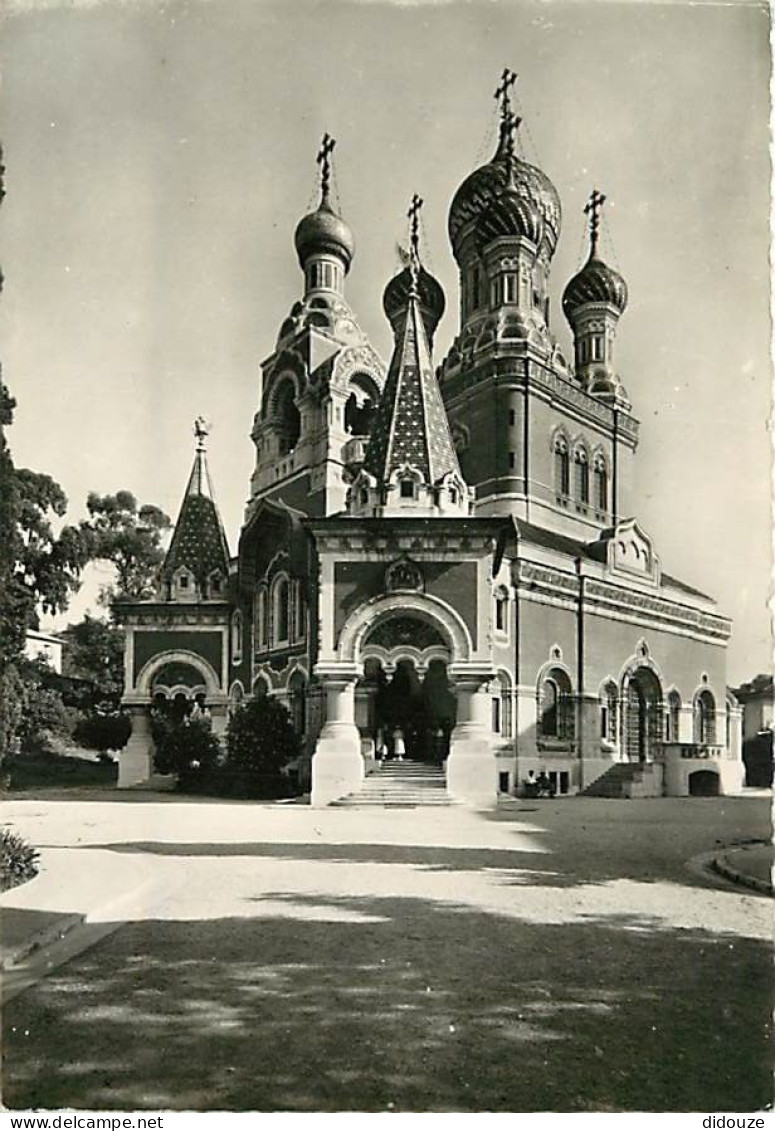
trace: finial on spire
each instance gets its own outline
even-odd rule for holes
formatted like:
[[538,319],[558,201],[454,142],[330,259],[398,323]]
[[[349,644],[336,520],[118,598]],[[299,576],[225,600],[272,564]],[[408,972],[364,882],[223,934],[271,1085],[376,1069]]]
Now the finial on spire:
[[515,84],[518,78],[517,74],[508,68],[504,68],[501,78],[501,82],[494,93],[494,98],[501,103],[500,109],[502,121],[505,121],[511,110],[510,91]]
[[410,221],[410,242],[411,258],[417,265],[419,262],[419,214],[424,202],[415,192],[412,198],[407,214]]
[[210,431],[211,425],[206,421],[204,417],[200,415],[196,418],[193,429],[196,440],[196,452],[204,452],[206,449],[206,441]]
[[600,211],[606,199],[605,195],[602,194],[595,188],[591,194],[588,202],[585,206],[584,211],[589,217],[590,227],[590,258],[595,257],[599,235],[600,217]]
[[321,195],[322,201],[326,201],[329,194],[331,170],[331,161],[330,159],[336,144],[335,140],[326,131],[323,136],[320,149],[317,155],[316,160],[321,169]]

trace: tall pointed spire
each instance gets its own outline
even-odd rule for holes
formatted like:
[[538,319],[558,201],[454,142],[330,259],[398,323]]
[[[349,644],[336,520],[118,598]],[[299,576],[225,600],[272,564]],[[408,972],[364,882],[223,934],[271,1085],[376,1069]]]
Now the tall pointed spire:
[[229,550],[221,518],[213,496],[213,490],[206,458],[206,441],[210,428],[201,415],[193,424],[196,441],[194,460],[170,546],[161,571],[162,580],[167,596],[173,599],[191,600],[224,599],[229,567]]
[[420,266],[415,253],[409,263],[410,283],[401,311],[396,311],[391,319],[396,336],[394,350],[386,382],[374,420],[362,470],[351,491],[352,510],[388,515],[398,513],[407,514],[468,513],[470,493],[462,477],[439,387],[433,369],[426,327],[421,314],[419,292]]

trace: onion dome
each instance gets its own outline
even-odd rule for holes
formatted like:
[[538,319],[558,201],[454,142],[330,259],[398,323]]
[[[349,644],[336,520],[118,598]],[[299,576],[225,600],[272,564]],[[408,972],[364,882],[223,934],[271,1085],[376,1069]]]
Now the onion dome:
[[536,247],[540,245],[545,228],[543,215],[538,201],[517,188],[516,183],[507,181],[503,190],[491,200],[479,217],[476,224],[475,237],[478,250],[482,252],[488,244],[501,237],[527,237]]
[[580,307],[591,303],[612,305],[620,314],[626,309],[628,298],[628,291],[626,283],[622,276],[606,264],[593,252],[582,270],[570,280],[565,289],[562,300],[563,312],[571,322],[575,313]]
[[333,209],[328,198],[328,194],[324,192],[319,206],[315,211],[304,216],[297,226],[294,238],[295,247],[302,269],[309,258],[315,254],[331,254],[340,259],[344,265],[345,271],[349,269],[355,250],[354,236],[349,226]]
[[[508,125],[502,124],[498,149],[490,162],[474,170],[462,183],[453,197],[448,220],[448,231],[455,257],[459,258],[462,243],[471,226],[480,220],[497,198],[501,200],[492,217],[482,221],[481,234],[477,234],[478,240],[485,237],[491,229],[498,235],[527,235],[531,239],[537,235],[545,244],[550,255],[554,254],[561,228],[561,204],[555,187],[543,171],[511,153]],[[538,216],[543,230],[538,232]]]
[[[432,339],[446,307],[444,292],[439,282],[420,265],[418,272],[417,286],[419,309],[427,336]],[[412,289],[412,273],[408,265],[388,282],[383,295],[383,308],[395,335],[400,331],[409,306],[409,300]]]

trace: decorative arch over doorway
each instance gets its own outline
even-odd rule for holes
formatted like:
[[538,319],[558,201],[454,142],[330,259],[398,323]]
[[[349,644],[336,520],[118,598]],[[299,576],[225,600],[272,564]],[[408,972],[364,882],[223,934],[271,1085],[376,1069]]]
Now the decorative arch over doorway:
[[192,670],[198,675],[197,686],[203,684],[207,700],[223,698],[218,677],[215,671],[208,662],[194,652],[176,650],[160,653],[149,660],[140,671],[136,683],[136,695],[150,700],[156,676],[168,667],[172,672],[177,668]]
[[450,662],[469,661],[473,651],[471,636],[465,623],[457,612],[444,602],[428,594],[402,592],[377,597],[361,606],[350,616],[340,633],[336,657],[340,662],[359,663],[362,657],[362,648],[368,638],[379,638],[381,626],[392,620],[399,621],[407,619],[419,621],[427,628],[429,637],[428,648],[448,651]]
[[641,664],[625,674],[622,684],[622,730],[621,747],[625,760],[640,762],[652,761],[663,738],[664,707],[661,681],[653,666]]

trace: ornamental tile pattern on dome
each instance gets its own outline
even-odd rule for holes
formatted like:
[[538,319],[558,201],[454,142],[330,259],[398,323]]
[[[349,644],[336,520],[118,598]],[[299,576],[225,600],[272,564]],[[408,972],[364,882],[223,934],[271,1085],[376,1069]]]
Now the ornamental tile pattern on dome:
[[171,542],[162,570],[163,577],[170,579],[182,566],[190,571],[200,586],[215,572],[221,572],[225,580],[228,574],[229,550],[220,516],[212,496],[212,489],[204,451],[196,451],[192,471]]
[[398,469],[407,464],[421,473],[428,484],[436,484],[448,473],[461,474],[439,388],[432,367],[429,347],[416,293],[409,296],[407,313],[401,339],[397,340],[384,389],[372,429],[364,469],[380,483],[387,484]]
[[575,310],[588,303],[606,303],[612,305],[621,313],[625,310],[628,300],[628,290],[625,280],[618,272],[611,268],[593,253],[579,273],[570,280],[565,289],[562,300],[562,306],[567,318],[571,318]]
[[[540,212],[543,223],[542,236],[550,255],[554,253],[561,230],[561,204],[557,190],[543,171],[514,155],[509,155],[505,137],[502,135],[497,151],[490,162],[474,170],[461,184],[455,194],[449,211],[448,230],[454,253],[458,256],[463,233],[486,212],[495,199],[503,196],[512,180],[514,195],[529,203]],[[508,219],[515,220],[526,214],[524,205],[513,212],[500,215],[501,222]]]

